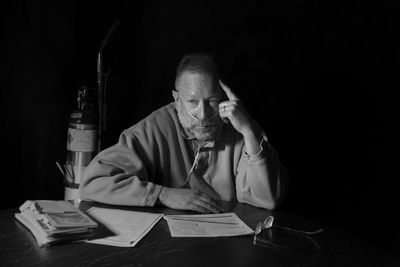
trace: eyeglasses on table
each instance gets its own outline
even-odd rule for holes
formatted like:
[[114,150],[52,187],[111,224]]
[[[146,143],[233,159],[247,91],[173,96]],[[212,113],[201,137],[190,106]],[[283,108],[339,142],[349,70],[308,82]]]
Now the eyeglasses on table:
[[[306,237],[316,235],[324,231],[322,230],[324,229],[318,229],[314,231],[306,231],[278,225],[274,224],[274,217],[272,216],[268,216],[265,220],[258,223],[254,232],[253,245],[255,245],[258,243],[270,245],[281,248],[292,248],[292,247],[285,245],[280,244],[274,241],[261,237],[261,233],[265,230],[274,228],[277,229],[302,235]],[[315,243],[313,239],[308,238],[310,237],[306,238]],[[318,243],[314,246],[318,247]]]

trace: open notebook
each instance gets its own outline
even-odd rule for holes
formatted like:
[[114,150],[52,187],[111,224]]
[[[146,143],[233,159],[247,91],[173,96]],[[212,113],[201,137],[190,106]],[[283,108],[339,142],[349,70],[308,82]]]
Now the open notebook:
[[93,207],[86,212],[96,221],[107,229],[107,233],[99,238],[95,238],[85,242],[107,245],[122,247],[134,247],[153,227],[163,216],[163,214],[150,213],[146,212],[141,212],[101,208]]

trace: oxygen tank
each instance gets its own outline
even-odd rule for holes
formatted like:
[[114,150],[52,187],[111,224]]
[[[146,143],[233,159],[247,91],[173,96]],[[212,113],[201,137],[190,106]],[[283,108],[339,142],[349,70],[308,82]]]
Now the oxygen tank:
[[65,200],[75,200],[79,199],[79,184],[80,184],[83,172],[97,152],[98,119],[89,95],[89,88],[85,86],[80,90],[78,92],[78,108],[72,112],[69,118],[68,125],[67,148],[64,182],[65,190]]
[[[78,108],[71,113],[68,124],[67,150],[65,170],[57,163],[64,176],[65,196],[65,200],[75,200],[79,201],[79,185],[84,171],[96,154],[101,148],[102,134],[106,128],[106,83],[108,74],[103,74],[102,54],[104,48],[110,39],[113,33],[118,27],[120,22],[116,20],[106,36],[102,41],[98,52],[97,65],[97,76],[98,88],[93,88],[85,86],[78,91]],[[97,92],[93,94],[89,92]]]

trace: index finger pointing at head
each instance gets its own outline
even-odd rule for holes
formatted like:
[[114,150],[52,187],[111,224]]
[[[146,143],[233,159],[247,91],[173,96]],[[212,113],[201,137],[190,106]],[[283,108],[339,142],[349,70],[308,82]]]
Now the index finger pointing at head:
[[221,87],[226,94],[229,100],[239,100],[239,98],[233,93],[231,89],[227,86],[220,80],[219,79],[219,83]]

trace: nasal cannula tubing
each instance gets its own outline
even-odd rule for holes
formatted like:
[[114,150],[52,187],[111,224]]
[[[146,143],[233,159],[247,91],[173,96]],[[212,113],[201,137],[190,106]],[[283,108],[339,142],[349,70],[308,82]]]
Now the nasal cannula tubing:
[[[182,101],[181,103],[183,104],[184,108],[183,108],[185,112],[191,116],[191,117],[197,121],[200,121],[200,119],[196,118],[187,108],[185,104]],[[204,122],[209,121],[214,118],[218,115],[219,115],[219,114],[218,110],[215,114],[210,117],[203,120],[201,121]]]
[[200,143],[196,150],[195,155],[194,161],[188,173],[186,178],[183,183],[178,187],[182,187],[190,178],[195,168],[197,168],[198,163],[200,158],[200,150],[206,143],[207,142],[203,142],[201,145]]
[[[207,143],[205,142],[204,142],[200,144],[199,145],[196,150],[195,154],[195,158],[193,163],[184,182],[183,182],[181,186],[183,186],[190,178],[195,168],[197,167],[199,159],[200,149]],[[201,120],[197,118],[191,113],[183,102],[181,102],[184,107],[183,108],[184,111],[194,119],[197,121],[199,121]],[[215,114],[210,117],[203,120],[202,121],[202,122],[206,122],[211,120],[217,116],[218,114],[219,116],[219,112],[216,112]]]

